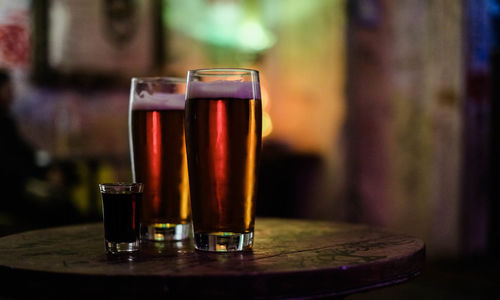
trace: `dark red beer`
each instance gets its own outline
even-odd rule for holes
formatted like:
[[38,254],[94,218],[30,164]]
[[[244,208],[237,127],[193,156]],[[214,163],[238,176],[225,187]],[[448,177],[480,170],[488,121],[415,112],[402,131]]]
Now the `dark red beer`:
[[225,232],[242,233],[253,232],[254,226],[255,203],[257,188],[256,184],[261,144],[261,129],[262,123],[260,99],[248,99],[226,98],[217,99],[203,98],[193,98],[186,101],[186,139],[187,145],[190,177],[193,218],[193,224],[196,233],[216,233]]
[[142,224],[147,226],[157,224],[186,224],[190,222],[190,207],[188,174],[184,130],[184,110],[174,109],[163,109],[159,110],[138,108],[131,111],[131,129],[133,145],[133,157],[134,181],[144,183],[144,192],[142,204]]
[[262,107],[260,93],[259,75],[257,71],[245,69],[202,69],[189,71],[186,92],[186,149],[187,149],[195,250],[225,252],[250,250],[253,246],[256,196],[257,192],[257,179],[260,157],[262,133]]

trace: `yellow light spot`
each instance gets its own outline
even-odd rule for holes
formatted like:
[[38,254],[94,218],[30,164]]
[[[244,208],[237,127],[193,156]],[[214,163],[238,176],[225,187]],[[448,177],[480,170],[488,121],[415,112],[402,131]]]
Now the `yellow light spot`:
[[255,155],[257,142],[256,138],[255,109],[255,100],[251,100],[249,108],[249,133],[247,139],[247,144],[248,154],[246,163],[245,194],[245,214],[244,218],[245,228],[249,229],[252,218],[253,204],[254,195],[255,175]]
[[182,137],[183,141],[183,146],[181,150],[183,154],[182,157],[182,164],[180,172],[181,172],[181,181],[179,185],[180,199],[181,203],[180,208],[180,216],[183,221],[188,220],[191,210],[190,203],[189,182],[188,171],[185,138],[184,133]]
[[268,113],[264,111],[262,115],[262,137],[264,138],[270,135],[273,129],[273,127],[271,119]]

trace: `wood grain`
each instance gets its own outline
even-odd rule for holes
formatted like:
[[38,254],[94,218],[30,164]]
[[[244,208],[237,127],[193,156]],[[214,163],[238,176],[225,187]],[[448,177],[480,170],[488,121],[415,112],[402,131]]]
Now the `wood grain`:
[[110,257],[104,253],[103,230],[102,223],[61,227],[32,231],[0,238],[0,275],[7,279],[5,286],[0,292],[11,296],[22,296],[34,292],[38,295],[84,297],[93,295],[152,298],[163,296],[204,298],[209,297],[233,298],[237,297],[250,298],[338,296],[405,281],[419,274],[424,264],[425,250],[424,243],[416,238],[359,225],[314,221],[279,219],[257,219],[254,250],[242,253],[209,253],[195,251],[191,242],[143,243],[140,252],[133,256]]

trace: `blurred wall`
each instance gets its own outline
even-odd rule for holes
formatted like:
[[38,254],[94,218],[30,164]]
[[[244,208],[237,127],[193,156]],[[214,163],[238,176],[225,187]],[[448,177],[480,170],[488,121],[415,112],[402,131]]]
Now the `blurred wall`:
[[272,11],[280,11],[283,22],[274,31],[278,38],[276,44],[264,56],[261,68],[270,103],[270,113],[273,123],[273,131],[269,139],[279,140],[289,145],[296,152],[318,155],[322,163],[310,192],[303,201],[303,215],[310,218],[337,219],[342,216],[342,210],[337,207],[343,195],[344,165],[342,139],[343,125],[345,121],[345,59],[346,51],[345,36],[346,28],[345,1],[316,1],[307,11],[305,2],[300,4],[296,1],[282,1],[279,8],[276,4]]
[[422,237],[427,242],[430,256],[459,255],[461,248],[461,185],[463,166],[462,149],[464,81],[463,24],[463,6],[461,1],[444,0],[440,1],[352,1],[349,12],[348,125],[348,180],[350,216],[354,220],[388,227]]

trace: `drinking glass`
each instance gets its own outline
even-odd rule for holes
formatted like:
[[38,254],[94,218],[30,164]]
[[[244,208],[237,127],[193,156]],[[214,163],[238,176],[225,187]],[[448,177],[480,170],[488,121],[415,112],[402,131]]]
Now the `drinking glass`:
[[182,240],[188,238],[192,230],[191,223],[191,214],[188,175],[184,128],[184,112],[186,80],[182,78],[159,77],[155,78],[132,78],[129,113],[129,134],[133,181],[144,183],[144,192],[141,218],[142,238],[155,241],[176,240]]
[[101,193],[105,236],[105,248],[107,253],[116,254],[122,252],[134,252],[139,250],[140,234],[140,207],[143,189],[142,183],[104,183],[98,185]]
[[262,111],[258,71],[246,69],[202,69],[189,71],[186,92],[186,137],[195,248],[199,250],[223,252],[249,250],[253,245],[255,216],[255,205],[257,189],[257,178],[261,147]]

